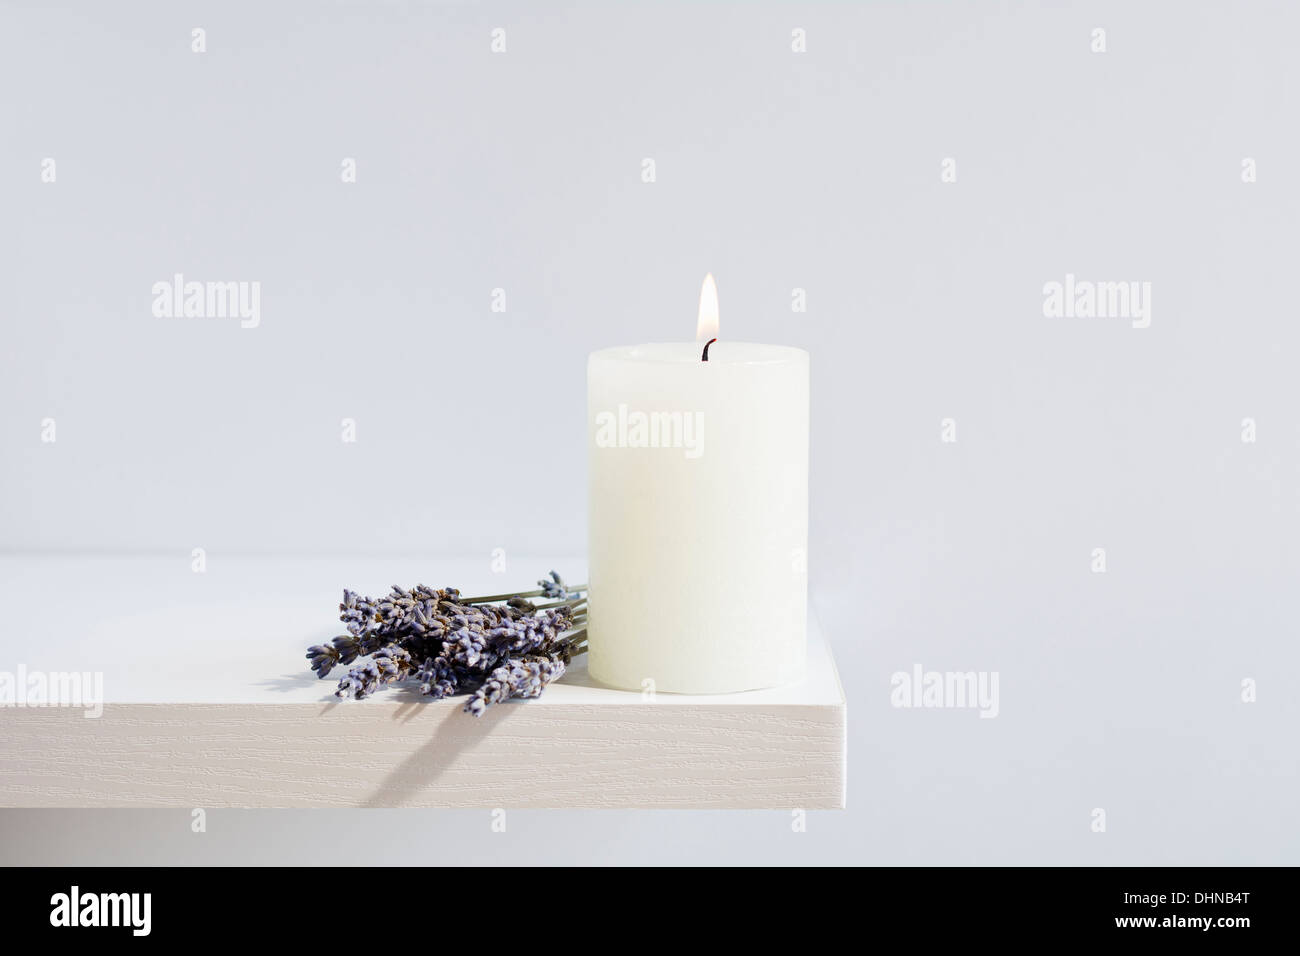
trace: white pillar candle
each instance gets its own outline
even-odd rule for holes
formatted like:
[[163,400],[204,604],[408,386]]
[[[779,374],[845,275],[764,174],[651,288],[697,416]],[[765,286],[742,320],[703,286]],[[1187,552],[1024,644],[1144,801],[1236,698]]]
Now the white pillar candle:
[[[708,361],[701,361],[703,342],[610,348],[590,354],[588,368],[589,464],[589,671],[596,680],[618,688],[701,694],[734,692],[796,681],[803,675],[806,635],[809,387],[808,352],[795,348],[719,340],[709,346]],[[702,297],[698,337],[707,340],[717,334],[716,291],[709,276]]]

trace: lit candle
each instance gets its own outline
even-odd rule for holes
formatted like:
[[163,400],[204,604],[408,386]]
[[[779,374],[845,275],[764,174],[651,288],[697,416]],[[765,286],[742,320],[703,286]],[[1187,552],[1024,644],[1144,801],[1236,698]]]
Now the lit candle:
[[611,348],[591,353],[588,366],[589,462],[589,669],[595,680],[619,688],[702,694],[742,691],[796,681],[802,676],[806,636],[809,386],[808,353],[798,348],[733,342],[719,336],[717,289],[710,274],[701,293],[697,342]]

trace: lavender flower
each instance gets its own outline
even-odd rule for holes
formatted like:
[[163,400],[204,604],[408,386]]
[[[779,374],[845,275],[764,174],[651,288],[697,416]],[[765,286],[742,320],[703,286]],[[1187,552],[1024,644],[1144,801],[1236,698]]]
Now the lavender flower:
[[375,620],[375,609],[371,599],[360,596],[354,592],[345,589],[343,593],[343,601],[340,605],[340,620],[345,623],[349,632],[354,636],[360,636],[370,629]]
[[344,590],[344,599],[340,606],[340,618],[347,626],[349,632],[371,646],[379,639],[391,640],[405,636],[411,632],[424,633],[430,619],[437,615],[440,603],[453,601],[460,596],[455,589],[435,589],[421,584],[410,590],[395,585],[389,595],[377,601],[348,590]]
[[512,659],[494,670],[488,678],[474,693],[464,707],[464,711],[477,717],[482,715],[489,706],[513,698],[532,698],[540,696],[545,687],[564,674],[566,667],[562,661],[548,658],[531,659]]
[[321,678],[327,677],[332,668],[340,662],[340,656],[338,651],[335,647],[328,645],[314,645],[308,648],[306,656],[309,660],[311,669]]
[[562,578],[556,571],[552,570],[549,574],[549,578],[540,579],[538,583],[545,597],[560,600],[568,600],[577,593],[568,591]]
[[567,607],[538,610],[535,614],[502,622],[487,632],[494,649],[504,656],[519,656],[526,653],[544,651],[552,646],[560,634],[572,624],[572,609]]
[[469,669],[489,669],[495,661],[496,655],[488,647],[488,638],[481,625],[466,623],[459,627],[444,639],[444,654],[453,664]]
[[456,667],[444,657],[427,659],[414,676],[420,681],[420,692],[435,699],[440,699],[456,694],[464,680],[467,691],[470,685],[476,682],[468,671]]
[[311,662],[311,667],[320,678],[326,678],[333,667],[339,664],[350,664],[361,654],[361,642],[353,635],[341,635],[332,639],[330,645],[316,645],[309,648],[306,656]]
[[335,694],[342,698],[362,699],[373,694],[383,686],[406,678],[413,671],[413,663],[409,654],[405,649],[391,644],[377,653],[366,663],[350,669],[347,675],[340,682]]

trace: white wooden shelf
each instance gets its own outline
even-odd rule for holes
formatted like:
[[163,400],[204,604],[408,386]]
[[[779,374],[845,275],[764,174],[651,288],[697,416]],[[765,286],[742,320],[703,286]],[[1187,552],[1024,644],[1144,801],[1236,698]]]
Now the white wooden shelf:
[[357,703],[333,697],[334,680],[318,680],[306,667],[305,648],[343,631],[335,618],[343,585],[377,596],[394,583],[460,587],[467,594],[522,589],[552,565],[575,582],[585,570],[579,561],[538,562],[513,559],[509,575],[490,574],[486,560],[395,558],[281,558],[208,555],[205,573],[192,572],[190,555],[65,557],[13,554],[0,557],[6,624],[0,639],[2,673],[102,672],[104,713],[90,720],[80,708],[0,706],[0,807],[331,807],[838,808],[845,802],[845,702],[834,664],[815,620],[810,621],[808,671],[801,683],[776,689],[718,696],[643,695],[601,687],[588,678],[583,657],[538,700],[499,704],[478,720],[460,711],[464,699],[433,702],[399,686]]

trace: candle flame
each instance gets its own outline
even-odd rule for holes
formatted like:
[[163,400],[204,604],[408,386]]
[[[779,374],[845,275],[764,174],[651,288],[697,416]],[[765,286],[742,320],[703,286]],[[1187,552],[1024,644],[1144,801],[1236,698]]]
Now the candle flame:
[[697,328],[697,341],[703,342],[717,337],[719,328],[719,311],[717,287],[713,276],[710,272],[704,279],[700,297]]

